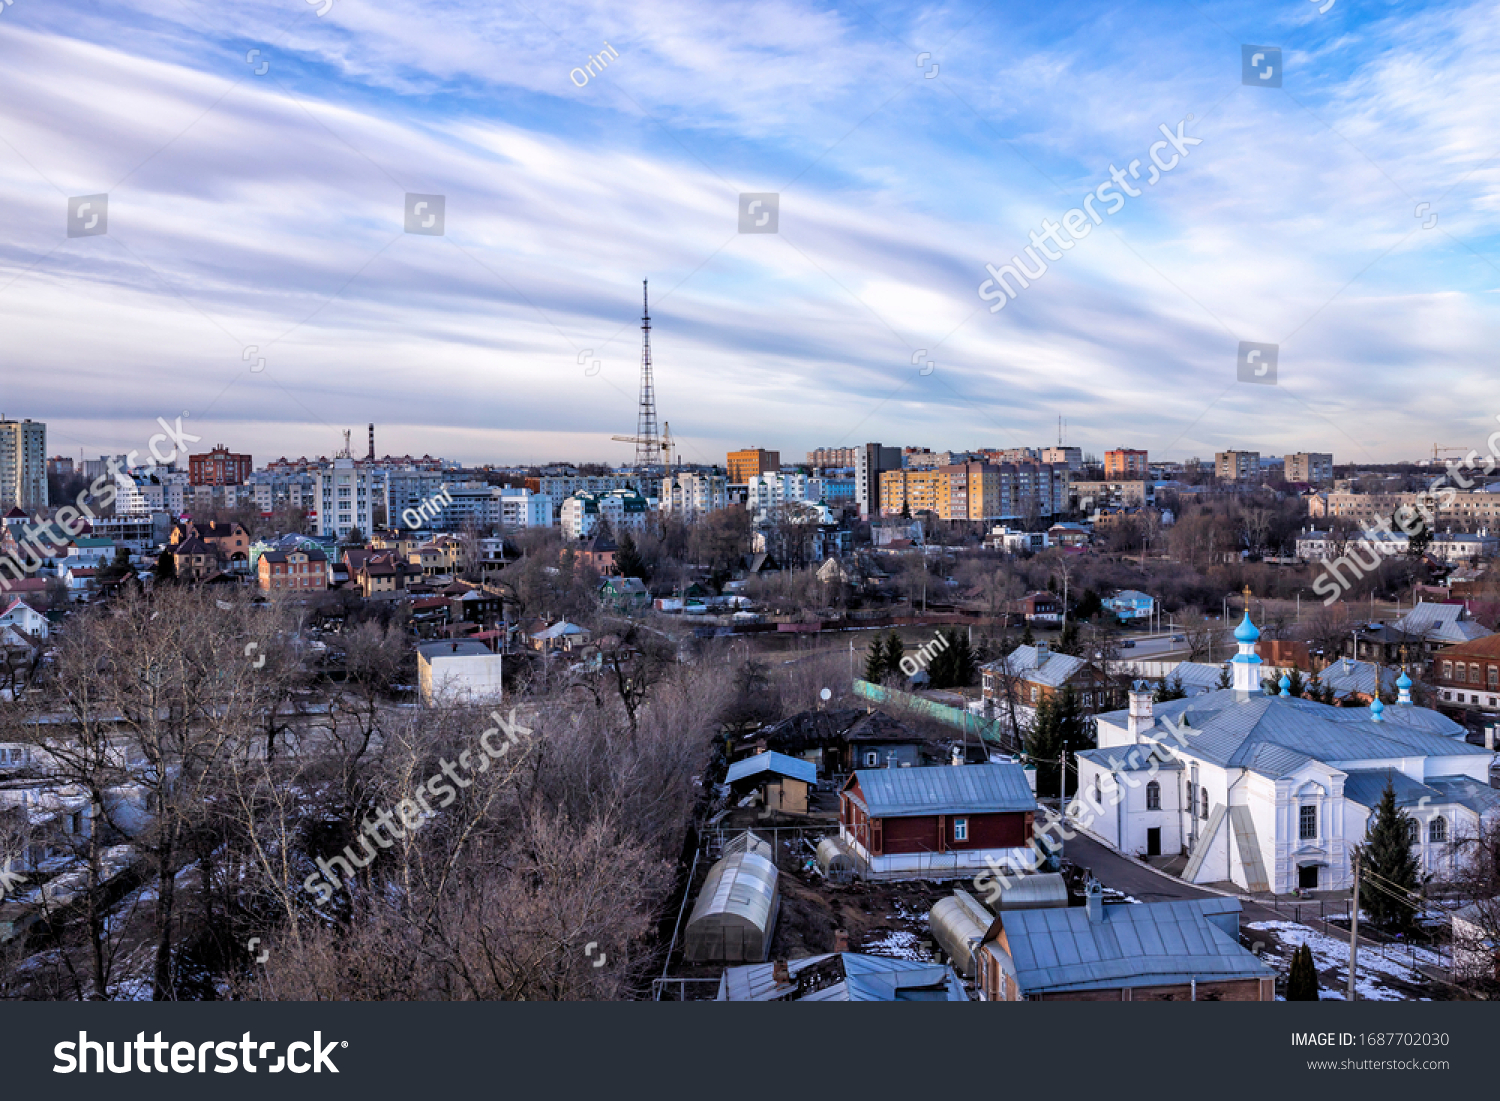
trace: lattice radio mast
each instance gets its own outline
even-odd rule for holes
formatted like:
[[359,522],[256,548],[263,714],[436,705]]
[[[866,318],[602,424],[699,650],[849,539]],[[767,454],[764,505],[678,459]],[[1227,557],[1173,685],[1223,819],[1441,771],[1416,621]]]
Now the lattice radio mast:
[[650,344],[650,325],[647,281],[643,280],[643,316],[642,323],[643,341],[635,461],[637,466],[650,468],[659,461],[657,440],[658,434],[653,372]]

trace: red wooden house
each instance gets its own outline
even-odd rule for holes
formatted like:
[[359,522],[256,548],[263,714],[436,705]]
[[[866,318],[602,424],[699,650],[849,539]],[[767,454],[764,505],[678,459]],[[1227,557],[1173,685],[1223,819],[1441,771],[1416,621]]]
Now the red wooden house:
[[859,770],[850,775],[840,793],[840,840],[867,878],[958,878],[986,870],[1034,871],[1035,857],[1031,842],[1037,805],[1022,768],[1014,763]]

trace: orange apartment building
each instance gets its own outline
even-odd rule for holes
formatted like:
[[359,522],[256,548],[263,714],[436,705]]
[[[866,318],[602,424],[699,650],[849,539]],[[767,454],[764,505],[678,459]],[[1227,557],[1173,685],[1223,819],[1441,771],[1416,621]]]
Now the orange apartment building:
[[774,473],[779,471],[781,465],[779,451],[770,451],[762,449],[746,449],[727,453],[727,480],[729,484],[744,485],[753,477],[766,473]]
[[1146,479],[1149,475],[1148,451],[1144,450],[1122,449],[1106,451],[1104,467],[1105,480],[1127,480]]

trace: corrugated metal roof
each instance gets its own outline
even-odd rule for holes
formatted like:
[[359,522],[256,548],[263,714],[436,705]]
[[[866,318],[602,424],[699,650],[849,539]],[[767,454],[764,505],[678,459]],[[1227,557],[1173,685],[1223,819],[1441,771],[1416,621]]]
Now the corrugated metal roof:
[[[766,1001],[782,999],[808,1001],[855,1001],[866,1002],[912,1000],[930,1000],[968,1001],[959,977],[946,965],[850,953],[830,953],[787,962],[793,983],[778,985],[774,979],[774,963],[727,968],[721,981],[718,999],[732,1001]],[[844,978],[797,998],[797,976],[806,968],[824,966],[830,960],[836,960]]]
[[816,781],[816,765],[812,762],[798,759],[773,751],[769,751],[734,762],[729,767],[725,781],[730,783],[767,771],[811,784]]
[[1103,907],[1103,919],[1091,923],[1086,907],[1021,911],[1004,915],[1004,926],[1021,988],[1025,993],[1148,985],[1213,979],[1270,978],[1275,973],[1216,924],[1215,919],[1236,921],[1241,907],[1237,899],[1213,898]]
[[869,816],[881,818],[936,814],[1027,811],[1036,809],[1036,801],[1020,765],[1012,763],[947,766],[861,770],[855,772]]

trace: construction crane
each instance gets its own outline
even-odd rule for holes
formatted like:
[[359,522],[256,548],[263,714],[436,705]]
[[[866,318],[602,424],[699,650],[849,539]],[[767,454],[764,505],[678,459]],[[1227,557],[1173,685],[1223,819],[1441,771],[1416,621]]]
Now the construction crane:
[[1439,462],[1439,453],[1451,453],[1460,455],[1467,454],[1466,449],[1457,447],[1439,447],[1436,443],[1433,446],[1433,463]]
[[673,472],[673,465],[671,460],[672,442],[669,423],[663,422],[661,437],[629,436],[611,436],[612,441],[632,443],[636,445],[638,456],[643,450],[652,455],[651,461],[654,465],[659,452],[660,463],[666,476],[671,476]]

